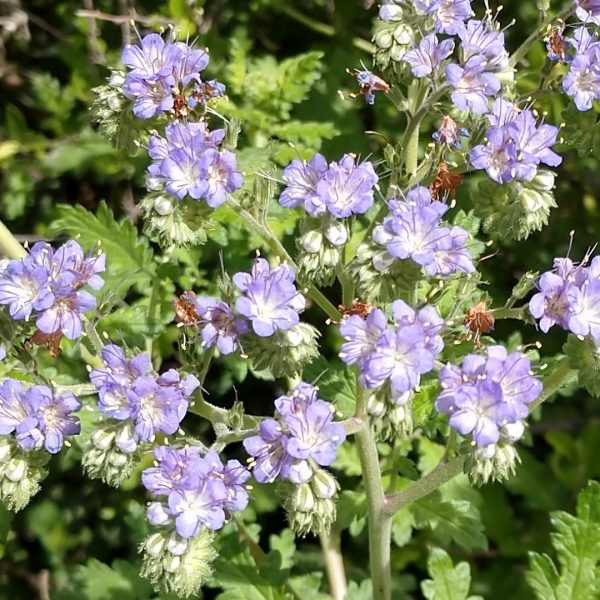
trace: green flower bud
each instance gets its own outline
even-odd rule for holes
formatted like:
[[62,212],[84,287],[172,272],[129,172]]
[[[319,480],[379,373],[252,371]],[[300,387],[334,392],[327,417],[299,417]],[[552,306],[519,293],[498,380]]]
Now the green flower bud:
[[148,122],[138,119],[133,115],[131,102],[123,95],[122,88],[124,80],[124,74],[120,71],[113,71],[107,84],[92,89],[94,97],[91,107],[91,121],[97,124],[99,133],[108,139],[115,148],[125,150],[132,155],[137,153],[139,145],[144,142],[147,135],[146,131],[150,128]]
[[144,216],[144,228],[148,236],[156,240],[165,247],[180,246],[196,246],[204,244],[207,239],[207,232],[213,225],[211,218],[213,210],[202,201],[187,199],[181,200],[162,192],[154,192],[143,198],[139,205],[140,210]]
[[335,497],[339,488],[339,486],[334,476],[324,469],[317,469],[310,480],[310,484],[316,498],[321,499],[330,499]]
[[97,430],[90,438],[84,450],[82,458],[82,465],[85,473],[92,479],[100,479],[107,484],[114,487],[119,487],[131,474],[138,460],[138,452],[125,453],[116,445],[119,440],[130,440],[132,435],[131,426],[119,424],[106,426]]
[[371,424],[379,439],[383,441],[391,441],[398,437],[404,438],[410,436],[413,430],[413,419],[411,405],[411,393],[399,395],[392,391],[390,384],[386,384],[371,394],[367,401],[367,411],[370,417]]
[[300,323],[288,331],[277,331],[274,335],[267,338],[263,338],[252,334],[244,337],[242,341],[243,352],[252,360],[256,369],[261,370],[269,369],[275,377],[286,376],[293,376],[301,372],[304,367],[316,358],[319,354],[317,340],[320,334],[316,328],[305,323]]
[[186,540],[169,531],[151,534],[141,545],[142,561],[141,575],[149,580],[157,591],[168,594],[172,593],[177,596],[186,598],[197,594],[212,572],[211,565],[217,555],[212,545],[215,535],[203,529],[196,537]]
[[0,454],[3,458],[0,462],[0,501],[6,505],[8,509],[15,512],[23,509],[40,489],[40,483],[47,475],[46,466],[51,456],[43,450],[35,451],[26,451],[19,447],[14,438],[4,437],[0,443]]
[[465,444],[467,453],[465,465],[465,472],[469,477],[472,484],[479,486],[483,485],[491,481],[496,482],[501,482],[506,480],[514,474],[517,466],[521,462],[517,452],[511,443],[506,440],[501,440],[498,444],[485,447],[479,448],[468,443]]

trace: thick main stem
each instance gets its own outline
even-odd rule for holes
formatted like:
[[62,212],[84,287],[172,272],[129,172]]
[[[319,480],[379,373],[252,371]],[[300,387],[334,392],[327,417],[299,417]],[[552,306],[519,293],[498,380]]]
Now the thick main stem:
[[384,513],[385,497],[381,476],[378,453],[368,422],[355,436],[361,467],[367,500],[368,518],[369,544],[370,571],[373,588],[373,600],[391,600],[391,574],[390,563],[391,541],[391,514]]

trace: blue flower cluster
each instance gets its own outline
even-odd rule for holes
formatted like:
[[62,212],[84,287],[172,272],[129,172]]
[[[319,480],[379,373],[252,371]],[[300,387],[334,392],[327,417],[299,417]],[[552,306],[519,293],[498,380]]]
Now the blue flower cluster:
[[529,181],[534,180],[539,165],[544,164],[555,167],[561,164],[562,158],[550,148],[557,143],[558,128],[545,123],[538,124],[535,116],[530,109],[519,110],[513,103],[499,97],[494,103],[492,112],[487,116],[491,126],[487,131],[485,143],[471,148],[470,161],[473,168],[485,170],[491,179],[499,183],[506,183],[514,180]]
[[440,225],[441,219],[448,209],[447,205],[438,201],[432,201],[430,191],[424,187],[416,187],[408,193],[406,199],[400,200],[394,199],[389,201],[389,215],[373,232],[373,240],[386,248],[387,253],[377,258],[375,268],[381,271],[385,270],[397,259],[409,259],[422,266],[428,276],[447,276],[457,273],[470,273],[476,270],[467,248],[469,233],[460,227],[445,227]]
[[99,290],[105,282],[98,274],[105,270],[105,255],[101,252],[88,256],[84,255],[82,248],[77,242],[70,240],[55,251],[48,243],[39,242],[34,245],[26,256],[20,259],[4,261],[0,268],[0,304],[7,305],[12,319],[29,321],[32,315],[36,317],[36,326],[42,332],[49,335],[53,334],[73,339],[81,337],[83,314],[96,307],[96,298],[83,288],[87,286],[93,290]]
[[80,420],[73,414],[81,409],[81,402],[70,392],[58,394],[45,385],[34,385],[26,389],[21,382],[8,378],[0,386],[0,434],[6,435],[14,434],[17,444],[27,452],[44,448],[47,452],[54,454],[60,451],[65,441],[66,436],[78,435],[80,431]]
[[529,413],[529,405],[537,399],[542,391],[542,382],[531,374],[531,364],[529,358],[521,352],[508,353],[503,346],[491,346],[487,348],[485,356],[473,354],[465,357],[461,367],[447,365],[441,369],[439,377],[443,391],[438,397],[435,404],[438,411],[450,416],[450,425],[463,436],[470,435],[477,446],[484,447],[496,444],[501,438],[511,442],[517,441],[522,436],[524,429],[523,421]]
[[[318,398],[318,390],[313,386],[302,382],[290,393],[275,400],[276,418],[269,418],[260,422],[259,434],[244,440],[244,447],[252,458],[253,475],[259,483],[270,483],[279,477],[297,484],[303,484],[311,479],[320,466],[330,466],[335,459],[337,447],[344,442],[346,434],[343,426],[333,422],[335,411],[331,404]],[[336,491],[335,486],[328,497],[332,497]]]
[[544,273],[541,277],[538,285],[539,291],[532,298],[529,303],[529,309],[532,316],[539,321],[539,327],[545,334],[552,326],[557,325],[577,335],[586,336],[590,335],[596,343],[600,343],[600,257],[595,257],[588,266],[575,264],[568,258],[555,258],[554,263],[554,270]]
[[176,433],[187,412],[191,396],[200,383],[194,375],[188,375],[182,379],[176,370],[170,369],[159,376],[153,371],[150,356],[145,352],[130,359],[126,358],[124,351],[116,345],[106,345],[101,352],[105,367],[91,370],[90,377],[99,394],[99,407],[104,415],[119,422],[123,426],[115,441],[117,447],[124,453],[133,453],[141,442],[153,442],[158,432],[170,435]]
[[344,319],[340,326],[340,333],[345,341],[340,350],[340,358],[348,365],[358,364],[360,372],[360,381],[364,388],[377,389],[389,380],[397,396],[401,396],[417,388],[420,382],[420,377],[433,369],[436,356],[443,350],[444,344],[440,334],[444,327],[444,321],[435,308],[428,306],[416,311],[400,299],[391,305],[395,324],[389,327],[387,316],[379,309],[372,309],[365,320],[361,315],[353,315]]
[[154,449],[155,466],[144,470],[142,474],[143,485],[150,491],[157,500],[149,504],[147,511],[148,520],[152,525],[172,528],[183,538],[189,539],[198,535],[204,529],[215,531],[221,528],[232,513],[245,509],[249,499],[245,483],[250,477],[250,473],[238,460],[230,460],[224,465],[216,452],[211,451],[202,456],[199,448],[187,446],[179,449],[168,446],[160,446]]

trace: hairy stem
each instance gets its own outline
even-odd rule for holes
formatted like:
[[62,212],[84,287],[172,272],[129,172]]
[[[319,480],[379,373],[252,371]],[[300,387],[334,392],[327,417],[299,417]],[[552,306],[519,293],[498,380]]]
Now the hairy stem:
[[347,590],[347,584],[346,577],[341,550],[341,534],[339,528],[334,524],[329,532],[320,535],[320,540],[325,562],[331,596],[336,600],[344,600]]
[[405,506],[414,502],[430,494],[462,472],[465,458],[460,456],[447,461],[443,459],[435,468],[421,479],[409,485],[399,492],[388,496],[385,500],[384,511],[386,515],[391,516]]
[[526,307],[520,307],[516,308],[502,308],[491,311],[493,315],[496,320],[502,319],[506,319],[527,320],[526,311]]
[[565,359],[563,362],[559,363],[549,375],[544,380],[543,384],[544,386],[541,394],[530,406],[530,412],[539,406],[554,394],[562,388],[571,383],[577,378],[578,370],[572,368],[569,360]]
[[406,172],[409,177],[413,177],[416,175],[418,163],[419,140],[420,126],[420,121],[415,120],[410,132],[405,149],[406,154],[405,157],[405,164]]
[[0,220],[0,252],[6,257],[10,259],[17,259],[21,258],[27,254],[24,248],[6,226]]
[[354,434],[360,459],[361,467],[367,502],[369,541],[369,552],[371,579],[373,584],[373,600],[389,600],[391,596],[391,577],[390,562],[391,540],[391,516],[384,513],[385,495],[381,475],[378,452],[371,430],[367,413],[367,400],[364,391],[360,385],[357,371],[357,394],[355,419],[363,420],[363,426]]

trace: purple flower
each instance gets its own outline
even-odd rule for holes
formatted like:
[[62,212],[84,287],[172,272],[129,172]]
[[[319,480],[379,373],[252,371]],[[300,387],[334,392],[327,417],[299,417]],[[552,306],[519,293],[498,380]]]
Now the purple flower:
[[373,204],[374,198],[373,188],[379,182],[371,163],[367,161],[357,164],[354,157],[350,155],[344,155],[339,162],[332,162],[317,184],[317,194],[324,203],[330,213],[336,217],[342,218],[357,214],[362,214],[368,211]]
[[388,327],[387,319],[384,313],[378,309],[373,309],[365,319],[358,315],[353,315],[344,319],[340,325],[340,333],[345,341],[340,350],[339,356],[346,364],[351,365],[359,363],[367,359],[373,352],[376,344]]
[[229,460],[226,464],[222,471],[221,476],[226,489],[225,507],[228,511],[233,512],[244,510],[248,506],[249,498],[246,483],[251,476],[250,472],[237,460]]
[[54,297],[50,283],[50,275],[45,267],[36,267],[28,257],[21,260],[12,260],[0,275],[0,304],[8,305],[11,317],[18,320],[28,319],[34,310],[43,310],[51,306],[54,301]]
[[576,10],[576,14],[578,18],[585,23],[589,23],[600,24],[600,2],[597,0],[575,0]]
[[404,54],[403,61],[411,65],[412,74],[416,77],[424,77],[431,74],[436,71],[442,61],[453,53],[454,47],[454,40],[448,39],[439,42],[436,34],[431,34],[422,38],[417,47]]
[[303,464],[312,461],[321,466],[330,466],[336,458],[336,449],[345,439],[345,431],[343,426],[333,422],[334,410],[331,404],[321,400],[317,400],[310,403],[302,413],[290,414],[285,416],[283,420],[289,432],[289,437],[286,444],[286,453],[297,461],[290,469],[289,476],[291,481],[298,484],[307,481],[312,474],[311,466]]
[[226,488],[223,482],[211,479],[204,479],[198,487],[173,491],[168,497],[168,506],[170,514],[174,517],[176,532],[184,538],[194,538],[203,527],[210,530],[217,530],[223,527],[225,520],[225,514],[223,508],[223,504],[227,496]]
[[460,110],[471,110],[477,114],[485,114],[488,110],[488,97],[496,94],[500,91],[501,85],[496,75],[487,71],[489,62],[483,55],[475,55],[468,59],[464,67],[453,64],[448,65],[445,70],[447,81],[454,89],[451,95],[454,105]]
[[531,362],[523,353],[517,352],[509,354],[502,346],[492,346],[487,349],[487,356],[469,355],[464,358],[462,367],[448,365],[441,369],[440,376],[442,391],[435,403],[437,410],[450,416],[450,425],[463,435],[472,434],[474,442],[480,447],[496,443],[507,426],[516,425],[529,414],[528,405],[536,400],[542,392],[543,387],[540,380],[531,375]]
[[40,314],[36,321],[36,325],[40,331],[49,334],[59,331],[68,339],[76,339],[80,337],[82,332],[82,314],[89,311],[96,307],[96,299],[86,291],[81,290],[55,294],[54,304]]
[[594,277],[585,281],[578,287],[572,286],[567,292],[567,297],[569,304],[571,313],[568,320],[568,329],[577,335],[591,335],[595,340],[600,340],[600,279]]
[[236,310],[251,321],[254,332],[261,337],[268,337],[272,335],[278,330],[289,330],[300,322],[298,313],[305,309],[305,297],[296,290],[294,273],[287,265],[283,264],[271,269],[267,261],[263,259],[257,259],[250,273],[239,273],[233,276],[234,285],[245,294],[236,300]]
[[271,483],[281,474],[283,478],[287,477],[292,459],[287,453],[285,447],[287,439],[279,422],[274,419],[264,419],[259,426],[259,434],[248,438],[243,441],[244,447],[250,456],[254,459],[252,463],[254,477],[260,483]]
[[600,99],[600,51],[597,46],[593,46],[587,53],[577,55],[572,62],[568,73],[563,80],[563,88],[567,94],[572,97],[578,110],[583,111],[589,110],[592,106],[594,100]]
[[228,304],[210,297],[196,297],[192,300],[199,318],[200,334],[203,346],[209,348],[215,346],[224,355],[233,353],[238,347],[237,337],[246,334],[249,330],[247,323],[242,319],[235,316]]
[[547,272],[542,275],[538,284],[539,292],[532,297],[529,303],[529,310],[531,314],[535,319],[539,319],[539,327],[546,334],[553,325],[557,324],[564,329],[568,329],[571,310],[571,303],[569,297],[569,292],[573,286],[567,281],[557,274],[551,272]]
[[11,379],[6,379],[0,386],[0,434],[9,434],[15,431],[17,427],[27,416],[27,407],[23,400],[23,386],[19,381]]
[[445,325],[445,322],[434,307],[426,306],[418,311],[416,311],[402,300],[397,300],[392,305],[392,310],[395,322],[399,325],[410,325],[417,324],[421,326],[425,335],[425,348],[434,355],[440,354],[444,347],[444,343],[440,334]]
[[33,450],[43,447],[52,454],[58,453],[62,448],[65,436],[80,434],[80,424],[79,419],[71,414],[80,410],[82,404],[72,393],[66,393],[56,396],[51,389],[45,386],[36,385],[23,392],[22,400],[26,408],[27,415],[16,427],[17,441],[25,450]]
[[318,399],[317,394],[318,390],[315,386],[301,382],[287,395],[281,396],[276,399],[274,403],[278,414],[283,417],[294,415],[303,414],[309,405],[314,404]]
[[[431,6],[428,12],[434,11],[435,19],[435,27],[436,31],[454,35],[460,32],[464,21],[470,18],[473,14],[471,7],[471,0],[436,0],[428,2]],[[421,0],[417,5],[426,3]]]
[[488,19],[482,21],[473,19],[468,21],[465,25],[460,26],[457,33],[461,41],[460,47],[462,52],[463,62],[467,62],[471,57],[479,55],[483,56],[488,60],[487,67],[490,70],[494,69],[501,70],[507,67],[509,58],[505,47],[504,32],[496,28],[495,24],[492,20]]
[[168,125],[165,130],[165,139],[156,134],[151,137],[149,143],[149,154],[153,161],[148,170],[147,185],[149,189],[158,190],[164,186],[167,192],[181,200],[188,196],[195,200],[203,199],[213,209],[224,203],[228,195],[243,185],[243,177],[237,170],[236,156],[227,150],[219,150],[218,146],[224,139],[224,130],[209,131],[204,123],[180,123]]
[[487,131],[485,144],[474,146],[470,152],[469,159],[472,166],[476,169],[485,170],[491,179],[499,183],[505,183],[514,180],[517,173],[517,161],[515,144],[504,128],[496,127],[492,127]]
[[191,82],[200,82],[200,71],[204,70],[208,63],[208,55],[204,50],[192,48],[186,44],[180,42],[164,41],[162,37],[156,34],[149,34],[140,40],[140,46],[127,45],[124,49],[120,60],[130,69],[125,76],[123,94],[134,101],[133,108],[134,115],[142,119],[149,119],[173,108],[175,94],[182,93],[184,88]]
[[168,446],[160,446],[154,449],[154,454],[156,461],[156,466],[145,469],[142,474],[142,484],[156,496],[167,495],[173,491],[192,487],[197,484],[197,479],[207,477],[211,469],[201,457],[199,447],[186,447],[179,449]]
[[324,204],[317,194],[317,185],[328,168],[326,160],[322,155],[317,153],[308,162],[300,160],[294,160],[284,169],[283,178],[287,185],[278,200],[283,207],[292,208],[303,206],[307,213],[313,216],[324,213],[326,209]]
[[400,19],[402,16],[402,8],[393,2],[393,0],[386,0],[382,4],[379,9],[379,17],[382,21],[389,22],[393,22]]

